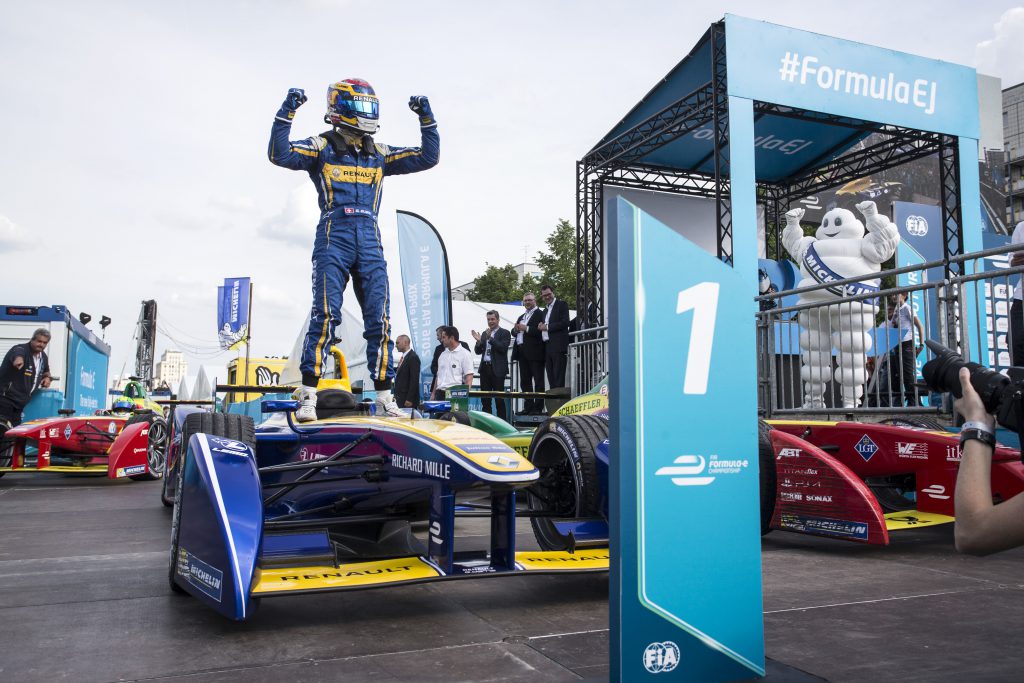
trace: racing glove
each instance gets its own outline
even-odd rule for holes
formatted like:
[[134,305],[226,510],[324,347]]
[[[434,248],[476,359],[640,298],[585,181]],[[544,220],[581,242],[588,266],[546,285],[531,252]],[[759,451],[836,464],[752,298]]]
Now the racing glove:
[[409,103],[410,109],[419,116],[421,127],[436,125],[436,120],[433,115],[427,96],[411,96]]
[[286,97],[277,114],[277,118],[290,122],[294,118],[296,110],[308,100],[302,88],[290,88]]

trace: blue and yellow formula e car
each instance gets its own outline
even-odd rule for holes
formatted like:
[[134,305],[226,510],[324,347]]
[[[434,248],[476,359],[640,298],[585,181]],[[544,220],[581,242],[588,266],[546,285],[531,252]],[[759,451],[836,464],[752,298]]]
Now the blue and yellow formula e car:
[[[298,425],[292,419],[296,401],[264,401],[262,410],[271,416],[256,428],[248,417],[179,408],[174,417],[181,451],[176,468],[169,577],[172,590],[187,592],[230,619],[245,620],[262,597],[354,589],[449,579],[529,573],[608,571],[607,524],[581,513],[608,509],[599,490],[580,491],[575,463],[553,448],[549,454],[541,443],[533,462],[490,434],[457,422],[428,418],[377,418],[347,392],[336,389],[319,392],[318,421]],[[486,550],[460,549],[454,526],[459,515],[490,517],[490,540]],[[516,516],[532,517],[542,551],[521,551],[516,549]],[[588,416],[597,439],[605,421]],[[425,536],[411,530],[416,522],[426,522]],[[567,517],[572,528],[556,527],[556,519]]]

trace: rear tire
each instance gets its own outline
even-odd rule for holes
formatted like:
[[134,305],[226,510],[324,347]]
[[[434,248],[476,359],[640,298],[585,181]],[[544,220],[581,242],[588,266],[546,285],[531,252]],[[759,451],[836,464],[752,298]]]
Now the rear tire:
[[188,415],[183,423],[180,461],[176,469],[176,483],[173,500],[174,504],[172,516],[170,554],[168,577],[171,590],[176,593],[186,593],[175,581],[175,575],[179,549],[180,524],[182,509],[181,503],[184,475],[188,462],[188,444],[192,435],[201,433],[242,442],[255,450],[255,427],[251,417],[233,414],[203,412]]
[[140,423],[148,423],[147,460],[147,472],[128,477],[135,481],[159,480],[163,478],[166,464],[167,442],[168,433],[166,420],[149,410],[138,412],[129,419],[125,426]]
[[[528,458],[540,472],[539,480],[526,489],[529,510],[558,514],[561,519],[597,517],[601,515],[600,485],[597,472],[596,447],[608,437],[608,422],[602,418],[590,415],[551,418],[537,430],[531,442]],[[543,550],[567,550],[571,545],[569,536],[559,531],[553,517],[531,517],[531,522],[537,542]]]
[[895,417],[882,420],[880,424],[902,427],[906,427],[934,431],[948,431],[944,425],[933,419],[924,417]]

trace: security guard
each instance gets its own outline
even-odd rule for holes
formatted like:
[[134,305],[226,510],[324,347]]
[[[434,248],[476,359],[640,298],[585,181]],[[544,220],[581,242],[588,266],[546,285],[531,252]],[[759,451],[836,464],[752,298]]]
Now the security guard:
[[307,171],[317,189],[320,214],[312,257],[313,304],[301,359],[302,385],[297,419],[304,422],[316,419],[316,387],[341,315],[343,294],[350,277],[354,277],[354,290],[362,310],[367,351],[367,363],[377,394],[378,413],[394,416],[402,415],[390,391],[395,371],[389,314],[389,284],[377,220],[383,176],[419,172],[435,166],[439,158],[439,139],[436,123],[426,96],[411,97],[409,107],[420,117],[421,147],[396,148],[374,142],[372,136],[379,129],[379,103],[372,87],[361,79],[345,79],[328,87],[325,122],[332,125],[332,130],[300,141],[288,141],[294,113],[307,99],[302,89],[291,88],[276,116],[272,129],[268,153],[271,163],[290,169]]

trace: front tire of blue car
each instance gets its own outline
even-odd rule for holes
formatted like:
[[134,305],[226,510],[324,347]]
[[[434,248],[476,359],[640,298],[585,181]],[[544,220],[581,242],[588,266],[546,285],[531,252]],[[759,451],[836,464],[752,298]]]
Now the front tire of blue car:
[[540,472],[540,478],[526,490],[528,506],[531,511],[553,515],[530,517],[535,537],[542,550],[566,550],[572,547],[572,538],[558,529],[557,521],[601,516],[600,483],[598,479],[596,450],[598,445],[608,438],[608,422],[602,418],[590,415],[551,418],[537,430],[531,442],[528,458]]
[[255,429],[253,419],[243,415],[204,412],[191,414],[186,417],[182,429],[182,438],[179,459],[176,468],[176,485],[174,493],[174,504],[172,516],[170,553],[168,575],[171,590],[176,593],[186,593],[175,581],[180,544],[179,539],[182,510],[182,498],[184,486],[184,476],[189,460],[188,444],[192,436],[200,433],[242,442],[254,449],[255,439]]

